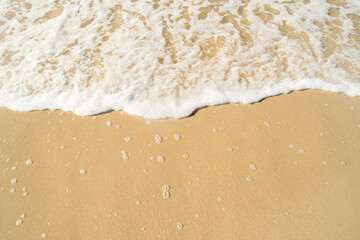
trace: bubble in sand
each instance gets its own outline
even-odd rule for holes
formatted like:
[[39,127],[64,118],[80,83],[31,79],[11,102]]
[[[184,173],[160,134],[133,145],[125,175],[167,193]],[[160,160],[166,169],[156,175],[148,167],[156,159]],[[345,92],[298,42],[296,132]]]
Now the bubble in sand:
[[139,229],[142,231],[144,231],[146,229],[143,227]]
[[21,215],[21,218],[25,218],[26,214],[25,216],[25,213]]
[[121,150],[122,155],[124,160],[129,160],[129,158],[126,151],[125,150]]
[[251,164],[249,165],[250,169],[255,170],[258,168],[253,164]]
[[73,137],[73,140],[77,140],[78,138],[77,137]]
[[155,134],[155,141],[157,144],[161,144],[163,139],[162,138],[158,133],[156,136]]
[[93,116],[92,119],[95,120],[97,119],[97,116]]
[[270,127],[272,125],[270,123],[266,121],[265,124],[266,126]]
[[140,205],[141,203],[142,202],[138,201],[137,200],[136,205]]
[[156,157],[152,156],[148,159],[153,160],[155,160],[155,158]]
[[157,161],[158,159],[158,161],[163,163],[165,160],[164,156],[158,156]]
[[174,136],[174,140],[180,141],[181,140],[181,136],[179,134],[175,134]]
[[189,154],[183,154],[183,158],[189,158]]
[[224,199],[220,196],[218,196],[217,199],[218,201],[222,201]]
[[166,185],[163,185],[162,190],[165,191],[169,191],[170,187],[168,184],[164,184]]
[[217,134],[218,130],[217,128],[213,128],[212,130],[215,134],[216,132]]
[[107,121],[106,124],[109,128],[112,124],[112,122],[111,121]]
[[60,146],[60,150],[61,148],[62,150],[66,147],[64,146]]
[[12,180],[11,178],[11,184],[13,184],[17,183],[17,178],[13,178]]
[[196,213],[195,216],[196,218],[200,218],[200,214],[198,213]]
[[16,222],[16,224],[17,226],[22,224],[23,222],[23,220],[22,219],[18,219]]
[[24,192],[23,195],[24,197],[28,195],[28,192]]
[[346,162],[342,161],[341,164],[342,166],[346,166]]
[[9,191],[12,193],[16,192],[17,191],[13,188]]
[[163,197],[163,198],[168,199],[170,198],[169,187],[170,189],[169,185],[164,185],[162,189],[163,191],[163,195],[162,193]]
[[26,165],[32,165],[33,161],[31,159],[27,159],[29,160],[26,160],[25,164],[26,162]]
[[300,149],[299,151],[300,153],[304,153],[306,151],[304,149]]
[[124,141],[125,139],[125,142],[129,142],[128,143],[132,141],[132,138],[128,136],[129,137],[125,137]]
[[233,152],[233,148],[229,147],[228,150],[229,152]]
[[253,178],[251,177],[246,177],[246,181],[251,182],[253,181]]
[[80,172],[80,174],[83,174],[81,175],[86,174],[86,170],[85,169],[81,169]]
[[289,144],[289,147],[293,149],[294,149],[295,145],[294,147],[294,144]]
[[47,234],[46,233],[42,233],[41,237],[43,238],[43,239],[47,237]]
[[171,194],[167,191],[164,191],[162,195],[163,195],[163,198],[168,199],[169,199],[170,195]]
[[183,226],[184,225],[180,222],[177,223],[177,228],[178,230],[182,230]]

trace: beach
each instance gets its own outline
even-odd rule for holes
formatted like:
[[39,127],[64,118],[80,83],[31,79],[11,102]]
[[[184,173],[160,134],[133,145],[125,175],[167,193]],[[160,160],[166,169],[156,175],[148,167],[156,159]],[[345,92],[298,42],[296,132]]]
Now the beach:
[[177,119],[152,120],[127,114],[121,111],[113,111],[93,116],[81,116],[60,110],[17,112],[4,108],[0,108],[0,214],[0,239],[230,239],[345,239],[354,240],[360,238],[360,147],[360,99],[343,94],[314,90],[306,90],[270,97],[254,104],[227,104],[199,109],[188,117]]
[[149,1],[127,0],[75,1],[41,0],[3,0],[0,8],[0,240],[46,239],[63,240],[115,240],[152,239],[187,240],[310,240],[360,240],[360,2],[356,0],[294,0],[290,1],[250,0],[233,1],[225,0]]

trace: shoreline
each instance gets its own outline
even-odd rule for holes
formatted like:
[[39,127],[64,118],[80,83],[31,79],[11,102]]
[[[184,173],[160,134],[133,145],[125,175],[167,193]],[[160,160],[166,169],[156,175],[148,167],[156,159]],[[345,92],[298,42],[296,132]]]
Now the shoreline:
[[[179,119],[151,120],[117,111],[91,116],[78,116],[70,112],[52,111],[16,112],[0,107],[0,171],[0,192],[2,196],[0,206],[0,239],[40,239],[44,233],[47,239],[260,239],[358,239],[360,235],[360,161],[360,98],[316,90],[304,90],[266,98],[254,104],[226,104],[201,108],[189,117]],[[30,166],[25,162],[29,159],[33,160]]]

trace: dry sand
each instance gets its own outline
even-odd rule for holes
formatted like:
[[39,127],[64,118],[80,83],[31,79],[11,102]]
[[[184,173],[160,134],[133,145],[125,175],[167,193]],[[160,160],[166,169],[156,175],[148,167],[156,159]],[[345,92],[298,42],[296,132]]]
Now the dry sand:
[[[202,109],[189,118],[177,120],[148,120],[138,117],[130,116],[117,111],[100,115],[95,119],[91,116],[83,117],[59,111],[14,112],[7,109],[0,109],[0,239],[104,239],[326,239],[360,239],[360,99],[321,91],[302,91],[270,98],[252,105],[230,104]],[[33,160],[31,165],[25,164],[28,159]]]

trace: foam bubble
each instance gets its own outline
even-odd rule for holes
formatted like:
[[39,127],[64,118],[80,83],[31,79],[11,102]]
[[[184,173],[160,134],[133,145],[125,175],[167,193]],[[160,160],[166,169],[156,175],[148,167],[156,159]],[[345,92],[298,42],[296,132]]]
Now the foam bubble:
[[163,140],[162,135],[161,137],[158,133],[156,136],[155,134],[155,141],[157,144],[161,144]]
[[26,160],[25,164],[26,162],[26,165],[32,165],[33,161],[31,159],[27,159],[29,160]]
[[245,178],[247,182],[252,182],[254,180],[253,177],[249,177],[249,176]]
[[178,230],[182,230],[183,226],[184,225],[180,222],[177,223],[177,228]]
[[169,191],[170,187],[168,184],[165,184],[162,188],[163,191]]
[[11,184],[16,184],[17,182],[17,178],[13,178],[12,180],[11,178]]
[[17,226],[22,224],[23,222],[23,220],[22,219],[18,219],[16,222],[16,224]]
[[255,170],[257,169],[256,165],[252,164],[249,165],[250,169]]
[[122,155],[124,160],[129,160],[128,154],[127,154],[126,150],[121,150]]
[[179,141],[181,140],[181,136],[179,134],[175,134],[174,136],[174,140]]
[[163,163],[165,161],[165,157],[163,156],[158,156],[157,161],[158,159],[158,161]]
[[163,198],[168,199],[169,199],[170,195],[171,194],[167,191],[163,191],[163,195],[162,193],[163,197]]

